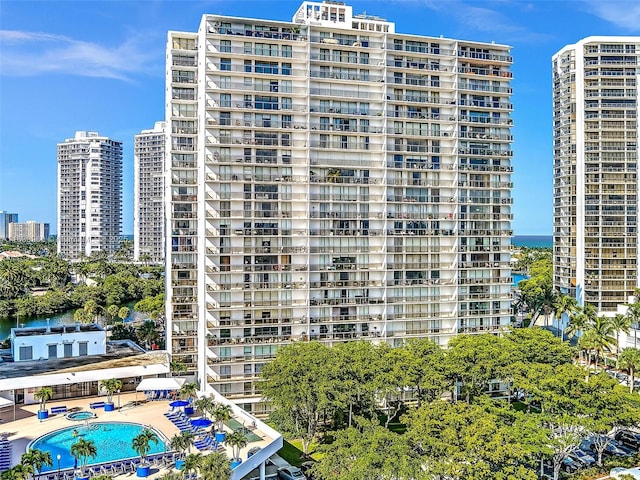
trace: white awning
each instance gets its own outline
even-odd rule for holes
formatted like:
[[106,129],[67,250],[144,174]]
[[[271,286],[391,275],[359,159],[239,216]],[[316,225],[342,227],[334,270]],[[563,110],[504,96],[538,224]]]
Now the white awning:
[[136,388],[137,391],[152,391],[165,390],[170,391],[175,390],[179,390],[181,386],[185,383],[186,379],[184,378],[176,377],[174,378],[148,378],[144,379],[140,382]]
[[13,400],[1,397],[0,398],[0,408],[11,406],[15,403],[14,402]]

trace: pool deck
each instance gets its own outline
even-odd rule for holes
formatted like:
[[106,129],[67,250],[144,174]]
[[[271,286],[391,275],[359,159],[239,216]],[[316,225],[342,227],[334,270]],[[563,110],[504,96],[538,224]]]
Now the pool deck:
[[[180,430],[163,415],[170,410],[169,401],[145,401],[136,405],[134,400],[141,402],[145,398],[143,394],[126,393],[121,395],[120,400],[121,409],[117,411],[118,397],[114,396],[116,410],[112,412],[106,412],[101,408],[93,410],[89,408],[90,403],[97,401],[104,401],[105,397],[87,397],[76,399],[66,399],[62,401],[48,402],[47,408],[65,405],[69,410],[78,409],[94,412],[98,417],[89,422],[131,422],[150,426],[162,434],[167,440],[174,436]],[[83,425],[84,421],[72,421],[65,418],[65,414],[58,414],[41,421],[37,419],[38,404],[16,406],[16,420],[13,422],[13,407],[7,407],[0,410],[0,434],[7,434],[12,446],[12,465],[19,463],[21,455],[25,452],[29,443],[43,435],[59,429],[77,425]],[[264,447],[272,441],[269,437],[258,429],[252,431],[263,439],[249,444],[241,450],[241,458],[247,458],[247,451],[254,447]],[[168,467],[163,469],[153,469],[150,478],[155,478],[173,469]],[[118,478],[136,477],[134,473],[114,476]],[[227,446],[226,451],[228,458],[232,455],[231,448]],[[199,452],[193,446],[191,452]]]

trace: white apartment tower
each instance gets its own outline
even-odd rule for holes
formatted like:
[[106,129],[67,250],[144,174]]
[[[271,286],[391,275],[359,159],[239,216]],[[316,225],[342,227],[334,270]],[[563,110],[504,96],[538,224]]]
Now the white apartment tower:
[[147,262],[160,263],[164,261],[165,238],[164,200],[165,122],[156,122],[153,129],[143,131],[135,136],[134,143],[134,260]]
[[618,305],[626,302],[638,284],[637,248],[638,190],[637,164],[638,160],[637,87],[640,50],[640,37],[589,37],[572,45],[568,45],[553,56],[554,186],[554,286],[560,291],[576,297],[580,304],[593,304],[600,313],[616,313]]
[[111,256],[119,247],[122,222],[122,143],[100,135],[96,132],[77,131],[75,137],[58,144],[58,217],[57,221],[58,239],[58,254],[69,259],[77,259],[102,251]]
[[168,341],[174,357],[223,394],[258,414],[263,413],[258,378],[264,362],[273,357],[278,347],[289,342],[316,340],[332,344],[359,338],[398,346],[411,337],[428,337],[441,344],[460,333],[498,332],[511,323],[510,258],[512,187],[511,57],[508,46],[395,33],[395,24],[378,17],[352,14],[352,7],[339,2],[304,2],[290,22],[204,15],[197,33],[169,32],[167,56],[167,159],[168,176],[167,295]]

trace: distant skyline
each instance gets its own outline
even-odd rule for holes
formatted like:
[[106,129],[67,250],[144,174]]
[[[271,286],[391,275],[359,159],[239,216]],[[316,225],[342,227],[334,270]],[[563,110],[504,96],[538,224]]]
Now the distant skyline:
[[[0,4],[0,210],[19,214],[20,221],[50,222],[52,233],[56,233],[56,145],[80,130],[95,131],[123,143],[124,157],[123,234],[133,233],[133,136],[164,118],[165,45],[168,30],[197,31],[202,15],[209,13],[290,21],[301,0],[246,0],[182,1],[139,0],[52,1],[4,0]],[[508,44],[513,47],[514,159],[514,231],[517,235],[552,234],[552,151],[551,56],[563,47],[591,35],[633,35],[640,32],[640,4],[636,1],[575,0],[571,1],[465,0],[359,0],[344,2],[354,7],[354,12],[380,16],[396,23],[397,32]]]

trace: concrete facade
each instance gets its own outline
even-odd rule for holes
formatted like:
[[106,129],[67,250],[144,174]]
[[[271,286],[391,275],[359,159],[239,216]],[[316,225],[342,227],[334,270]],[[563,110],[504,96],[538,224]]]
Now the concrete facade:
[[266,413],[260,399],[259,374],[264,363],[274,356],[279,346],[295,341],[317,340],[331,344],[357,339],[400,345],[410,338],[427,337],[442,345],[460,333],[498,333],[511,323],[510,263],[512,166],[511,59],[509,46],[397,33],[393,23],[377,17],[353,14],[352,7],[338,2],[304,2],[291,22],[203,15],[198,32],[169,32],[166,71],[167,166],[167,344],[173,359],[183,363],[204,382],[253,413]]

